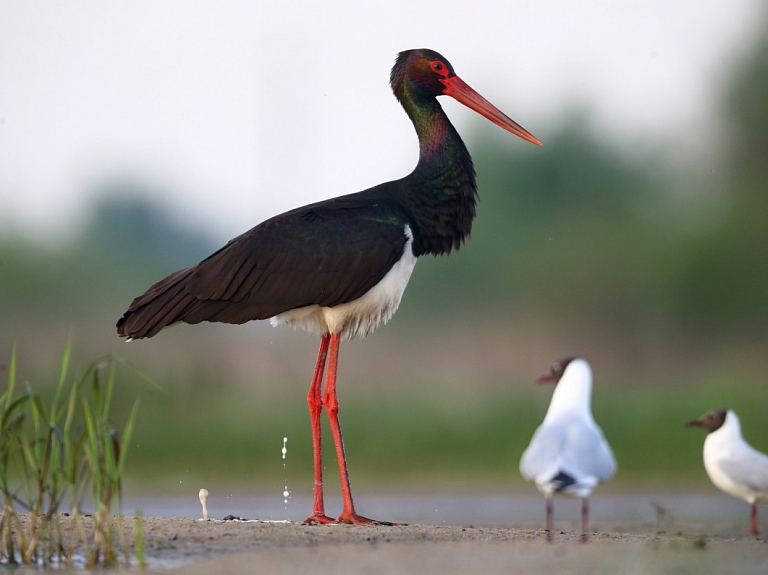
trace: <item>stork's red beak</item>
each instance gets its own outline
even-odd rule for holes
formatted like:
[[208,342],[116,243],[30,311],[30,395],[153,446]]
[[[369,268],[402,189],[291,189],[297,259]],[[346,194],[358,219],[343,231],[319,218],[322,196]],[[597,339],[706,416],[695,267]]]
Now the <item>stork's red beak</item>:
[[502,112],[457,76],[453,76],[439,79],[445,86],[444,95],[449,95],[466,106],[482,115],[494,123],[523,139],[534,144],[541,146],[542,144],[538,139]]

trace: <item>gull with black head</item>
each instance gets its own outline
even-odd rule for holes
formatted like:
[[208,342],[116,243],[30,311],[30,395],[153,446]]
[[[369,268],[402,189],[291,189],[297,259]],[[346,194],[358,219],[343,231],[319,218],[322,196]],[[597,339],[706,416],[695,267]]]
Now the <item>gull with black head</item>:
[[698,419],[690,421],[685,425],[702,427],[709,432],[704,443],[703,456],[705,469],[714,485],[729,495],[743,499],[750,504],[751,528],[751,535],[759,535],[757,516],[757,504],[768,504],[768,455],[756,450],[744,440],[739,419],[735,412],[729,409],[717,409],[709,412]]
[[582,540],[587,540],[589,531],[589,497],[596,486],[612,477],[616,469],[615,457],[600,427],[596,423],[591,412],[592,373],[589,363],[582,358],[567,358],[553,363],[548,371],[537,378],[537,384],[554,383],[555,387],[549,407],[543,422],[536,430],[528,447],[523,454],[520,463],[520,472],[525,479],[533,482],[545,498],[547,539],[552,541],[553,525],[553,497],[579,497],[582,501]]

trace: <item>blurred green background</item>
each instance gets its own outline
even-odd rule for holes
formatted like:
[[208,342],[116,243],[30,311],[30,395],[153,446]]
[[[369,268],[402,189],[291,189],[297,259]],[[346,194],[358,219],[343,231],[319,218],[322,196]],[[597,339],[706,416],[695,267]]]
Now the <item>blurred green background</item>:
[[[683,423],[714,407],[732,407],[740,414],[746,437],[756,447],[768,452],[768,296],[768,29],[723,79],[714,123],[718,136],[701,153],[697,142],[618,141],[594,127],[588,106],[576,105],[561,114],[540,137],[546,147],[524,146],[498,129],[465,134],[479,177],[481,202],[471,241],[450,257],[419,261],[399,311],[389,325],[363,341],[346,342],[341,349],[339,394],[352,481],[382,489],[467,489],[512,487],[522,483],[517,471],[518,459],[547,408],[552,389],[533,386],[534,377],[556,359],[573,354],[588,358],[596,375],[593,409],[620,461],[615,485],[707,482],[701,461],[702,432],[683,428]],[[311,494],[311,444],[305,399],[318,342],[309,336],[266,325],[176,327],[150,340],[124,343],[115,336],[114,324],[132,299],[157,280],[210,254],[219,244],[146,199],[163,191],[144,189],[141,181],[123,179],[103,182],[97,203],[77,235],[53,248],[22,236],[0,234],[0,370],[6,374],[14,343],[17,347],[20,379],[40,389],[53,384],[61,352],[70,334],[80,369],[102,354],[116,353],[148,372],[164,389],[154,389],[128,370],[121,375],[117,411],[126,415],[137,394],[142,402],[129,462],[130,474],[150,489],[171,490],[196,478],[259,489],[290,476],[294,488]],[[328,487],[335,487],[333,451],[327,444]],[[287,467],[280,456],[283,437],[289,437]],[[687,149],[687,162],[669,160]]]

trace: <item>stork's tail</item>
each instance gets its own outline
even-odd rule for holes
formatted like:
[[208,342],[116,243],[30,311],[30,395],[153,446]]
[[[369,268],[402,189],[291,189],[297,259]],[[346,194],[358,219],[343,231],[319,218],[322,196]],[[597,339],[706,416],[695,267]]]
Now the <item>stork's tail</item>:
[[116,324],[118,336],[134,339],[152,337],[164,328],[183,321],[203,303],[187,290],[186,285],[194,273],[195,265],[174,273],[149,288],[145,294],[136,298]]

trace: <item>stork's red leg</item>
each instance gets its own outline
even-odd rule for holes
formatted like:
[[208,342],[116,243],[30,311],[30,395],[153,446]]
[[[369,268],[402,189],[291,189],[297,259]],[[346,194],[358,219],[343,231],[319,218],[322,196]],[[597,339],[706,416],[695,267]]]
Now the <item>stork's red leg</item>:
[[757,516],[757,504],[752,502],[751,507],[751,534],[756,536],[759,535],[758,523]]
[[326,409],[335,446],[340,471],[343,502],[343,510],[337,521],[341,523],[364,524],[372,523],[390,525],[389,523],[374,520],[358,515],[355,511],[352,498],[341,429],[338,418],[339,406],[336,393],[336,380],[340,334],[331,334],[329,358],[325,390],[323,396],[323,404]]
[[324,513],[322,466],[321,421],[322,402],[321,395],[322,383],[328,351],[330,335],[324,335],[321,340],[318,356],[314,373],[307,398],[312,429],[314,472],[314,502],[312,515],[306,519],[304,523],[330,523],[335,521]]

